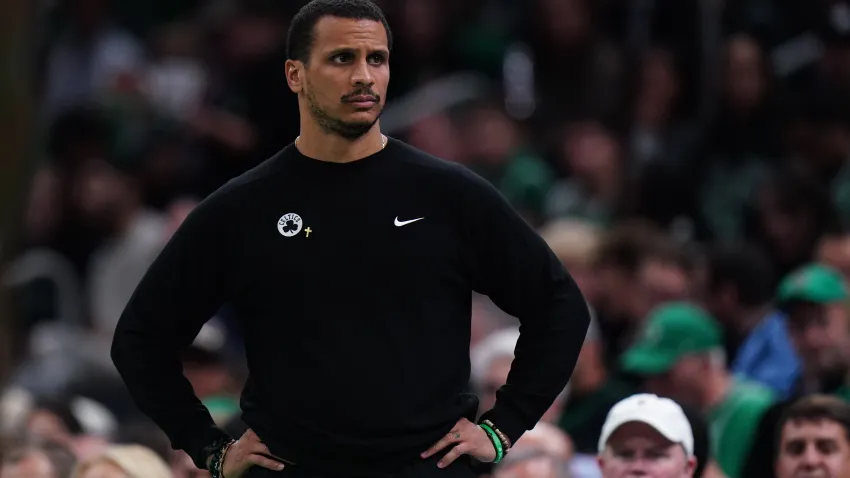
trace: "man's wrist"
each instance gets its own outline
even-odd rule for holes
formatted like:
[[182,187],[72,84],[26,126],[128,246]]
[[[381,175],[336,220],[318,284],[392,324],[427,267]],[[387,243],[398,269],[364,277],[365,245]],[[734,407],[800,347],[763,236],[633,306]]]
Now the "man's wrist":
[[216,440],[204,448],[205,464],[205,469],[210,471],[212,462],[216,455],[222,448],[228,444],[233,441],[231,437],[221,438]]

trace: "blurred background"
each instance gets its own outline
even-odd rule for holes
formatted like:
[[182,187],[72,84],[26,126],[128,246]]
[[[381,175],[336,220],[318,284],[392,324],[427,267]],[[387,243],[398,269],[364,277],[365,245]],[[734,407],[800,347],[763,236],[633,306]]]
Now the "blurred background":
[[[582,288],[595,317],[571,383],[541,423],[496,474],[505,477],[599,477],[594,458],[601,424],[612,403],[643,389],[674,396],[710,429],[712,465],[705,476],[752,476],[718,445],[717,398],[743,383],[765,410],[805,393],[824,392],[849,397],[850,343],[844,277],[850,276],[850,18],[850,2],[834,0],[382,0],[396,39],[387,107],[381,121],[384,132],[442,158],[466,165],[495,184],[549,243]],[[124,305],[151,261],[191,209],[227,180],[255,166],[292,141],[298,133],[297,101],[283,77],[286,30],[303,0],[1,0],[0,5],[0,267],[0,349],[3,392],[0,398],[0,431],[5,441],[1,477],[65,478],[74,462],[110,453],[167,465],[178,478],[204,476],[135,410],[108,357],[111,334]],[[703,307],[723,333],[722,356],[651,374],[622,371],[621,356],[640,336],[651,313],[670,301],[688,301]],[[238,395],[245,376],[238,321],[226,308],[213,317],[185,355],[185,372],[222,427],[239,434]],[[485,297],[476,297],[473,314],[472,381],[486,407],[505,378],[516,338],[516,320],[501,313]],[[801,268],[806,290],[779,294],[779,283]],[[740,422],[749,436],[770,429],[771,413]],[[50,474],[8,474],[49,462]],[[769,475],[772,462],[754,461]]]

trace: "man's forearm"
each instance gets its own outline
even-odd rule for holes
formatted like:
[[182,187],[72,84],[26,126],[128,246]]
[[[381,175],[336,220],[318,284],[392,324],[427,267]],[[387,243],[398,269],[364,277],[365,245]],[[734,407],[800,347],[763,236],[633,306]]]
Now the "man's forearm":
[[183,376],[181,363],[178,352],[169,350],[165,341],[153,342],[145,338],[143,333],[133,327],[135,321],[128,317],[120,322],[113,341],[112,359],[125,384],[140,410],[149,417],[165,432],[174,448],[185,450],[198,467],[205,466],[209,453],[208,448],[223,440],[229,439],[228,435],[216,426],[208,410],[195,395],[190,382]]
[[497,399],[494,408],[483,415],[481,419],[489,419],[506,434],[513,443],[527,430],[533,428],[564,388],[569,380],[579,356],[590,322],[590,315],[585,300],[571,279],[564,278],[551,305],[533,316],[522,318],[521,332],[515,351],[515,356],[506,384],[497,393]]

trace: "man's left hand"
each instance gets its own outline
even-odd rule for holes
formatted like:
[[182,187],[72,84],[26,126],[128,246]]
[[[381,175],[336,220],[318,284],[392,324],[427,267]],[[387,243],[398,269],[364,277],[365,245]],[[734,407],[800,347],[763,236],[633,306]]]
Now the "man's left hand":
[[443,468],[450,464],[463,454],[469,455],[482,462],[493,462],[496,457],[496,450],[487,433],[481,427],[462,417],[454,426],[449,433],[434,445],[421,454],[421,458],[427,458],[448,447],[453,445],[452,449],[438,462],[438,467]]

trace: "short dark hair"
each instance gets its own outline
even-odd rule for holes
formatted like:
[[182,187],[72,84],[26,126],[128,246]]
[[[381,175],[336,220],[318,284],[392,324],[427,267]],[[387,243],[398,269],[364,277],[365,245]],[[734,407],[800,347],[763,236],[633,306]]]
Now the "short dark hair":
[[77,463],[76,457],[70,449],[61,443],[51,440],[33,440],[35,439],[10,444],[3,454],[2,461],[2,465],[13,465],[22,461],[32,454],[37,453],[43,454],[48,460],[53,468],[55,475],[59,478],[69,478],[73,472],[74,468]]
[[676,266],[688,274],[692,272],[693,264],[690,255],[680,245],[651,224],[640,221],[631,221],[618,226],[607,233],[600,246],[597,259],[597,266],[609,266],[617,268],[629,275],[637,274],[647,262],[659,262]]
[[707,285],[709,291],[716,291],[721,287],[730,285],[734,287],[740,304],[747,307],[755,307],[768,303],[774,296],[775,271],[764,251],[751,245],[738,244],[716,246],[709,250],[707,256]]
[[805,421],[809,422],[828,421],[838,423],[844,430],[846,439],[850,442],[850,405],[837,397],[828,395],[816,394],[801,398],[785,410],[777,424],[775,441],[776,445],[775,451],[778,455],[784,427],[788,422]]
[[382,23],[386,31],[388,42],[388,48],[392,50],[393,39],[390,27],[381,9],[370,0],[312,0],[298,11],[291,22],[288,34],[287,47],[287,58],[307,63],[315,36],[315,25],[324,17],[329,16],[350,19],[365,19]]

